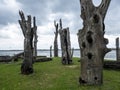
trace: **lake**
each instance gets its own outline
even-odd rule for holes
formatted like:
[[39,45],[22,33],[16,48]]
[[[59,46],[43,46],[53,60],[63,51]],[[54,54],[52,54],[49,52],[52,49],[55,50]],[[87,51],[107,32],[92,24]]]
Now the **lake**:
[[[6,55],[13,56],[13,55],[24,51],[22,50],[0,50],[0,56]],[[112,51],[106,54],[105,59],[114,60],[116,60],[116,50],[112,50]],[[44,56],[45,56],[49,57],[50,55],[50,51],[48,50],[38,50],[37,52],[39,57],[39,55]],[[73,57],[80,57],[80,50],[74,50]],[[61,51],[60,49],[58,53],[59,55],[60,57],[61,55]],[[52,52],[53,57],[54,55],[53,50]]]

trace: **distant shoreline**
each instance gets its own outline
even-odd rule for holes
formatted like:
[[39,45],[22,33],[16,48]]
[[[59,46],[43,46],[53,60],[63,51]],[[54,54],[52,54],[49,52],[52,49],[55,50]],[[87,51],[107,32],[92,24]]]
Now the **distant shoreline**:
[[[16,49],[14,50],[0,50],[1,51],[24,51],[19,49],[18,50]],[[37,49],[37,51],[50,51],[50,49]],[[108,49],[115,50],[116,50],[116,48],[110,48]],[[79,49],[73,49],[76,50],[81,50]],[[57,49],[60,50],[62,49]],[[54,50],[53,48],[52,50]]]

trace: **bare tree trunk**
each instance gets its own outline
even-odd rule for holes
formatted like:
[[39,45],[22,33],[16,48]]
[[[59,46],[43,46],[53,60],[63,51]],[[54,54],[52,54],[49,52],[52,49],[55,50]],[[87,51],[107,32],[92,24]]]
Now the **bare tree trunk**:
[[61,44],[62,58],[62,64],[71,64],[72,63],[71,52],[71,48],[70,35],[69,28],[66,28],[62,29],[62,23],[61,25],[62,21],[60,19],[60,27],[61,27],[59,31]]
[[[24,42],[24,60],[21,66],[21,73],[24,74],[28,75],[29,74],[33,73],[33,44],[34,30],[36,30],[36,26],[34,26],[32,29],[31,24],[31,18],[30,14],[27,18],[27,20],[25,20],[24,13],[21,11],[19,11],[19,14],[21,18],[21,20],[19,20],[19,23],[21,27],[24,37],[25,37]],[[35,24],[35,17],[33,20],[34,24]]]
[[72,48],[71,53],[71,59],[73,57],[74,49],[75,48]]
[[50,57],[52,57],[52,44],[50,47]]
[[97,84],[99,85],[103,83],[103,62],[105,54],[109,52],[109,48],[108,50],[106,46],[108,43],[108,39],[104,38],[105,29],[104,20],[107,10],[111,0],[102,0],[101,4],[97,7],[94,6],[92,2],[92,0],[80,0],[81,8],[81,17],[83,20],[83,27],[78,33],[78,38],[81,54],[81,75],[79,81],[82,84],[92,85]]
[[58,22],[56,25],[56,21],[54,21],[54,25],[56,30],[56,32],[54,32],[55,36],[54,43],[54,57],[58,57],[58,44],[57,40],[58,34]]
[[116,38],[116,57],[117,61],[120,61],[120,55],[119,42],[119,38],[120,37]]
[[34,60],[36,60],[37,54],[37,42],[38,42],[37,38],[38,38],[37,34],[37,30],[36,21],[35,17],[33,17],[33,25],[34,37],[34,42],[33,55]]

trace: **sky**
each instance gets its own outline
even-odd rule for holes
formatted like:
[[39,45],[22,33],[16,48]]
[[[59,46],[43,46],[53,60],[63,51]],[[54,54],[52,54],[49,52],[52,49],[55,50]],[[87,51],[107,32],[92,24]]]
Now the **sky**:
[[[21,10],[24,12],[25,16],[30,15],[33,17],[34,15],[36,18],[37,29],[38,39],[38,43],[37,45],[38,49],[49,49],[52,44],[53,47],[54,37],[54,33],[55,29],[54,24],[54,20],[56,20],[56,22],[59,22],[60,17],[61,18],[63,22],[63,28],[69,27],[70,33],[71,47],[74,48],[79,48],[77,34],[79,28],[80,30],[83,26],[82,24],[82,20],[80,17],[81,10],[80,9],[80,4],[79,0],[0,0],[0,50],[8,50],[23,49],[24,43],[24,37],[22,33],[22,31],[18,22],[19,19],[20,21],[19,10]],[[111,0],[111,2],[105,18],[105,27],[106,25],[105,34],[105,38],[108,38],[109,40],[109,44],[107,45],[110,49],[111,48],[115,47],[115,39],[118,37],[120,37],[120,0]],[[93,0],[93,4],[96,6],[98,6],[101,2],[101,0]],[[58,45],[60,49],[60,39],[58,36]]]

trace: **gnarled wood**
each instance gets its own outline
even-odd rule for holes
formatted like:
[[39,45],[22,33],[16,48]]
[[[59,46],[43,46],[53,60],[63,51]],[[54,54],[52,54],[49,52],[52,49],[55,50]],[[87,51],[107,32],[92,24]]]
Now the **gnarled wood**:
[[[35,21],[36,21],[34,16],[33,21],[33,28],[31,25],[31,16],[29,15],[27,16],[27,20],[25,19],[24,14],[22,11],[19,11],[19,14],[21,18],[21,20],[19,20],[19,23],[21,27],[24,37],[25,37],[24,42],[24,60],[21,66],[21,73],[23,74],[27,74],[25,75],[33,73],[33,64],[32,66],[33,62],[33,52],[34,54],[34,58],[36,55],[37,48],[36,50],[37,42],[37,37],[36,33],[37,27]],[[33,39],[34,41],[34,46],[33,43]]]
[[61,27],[59,31],[61,44],[62,58],[62,64],[71,64],[72,62],[72,60],[71,55],[72,57],[71,52],[71,48],[70,35],[69,28],[66,28],[62,29],[62,22],[60,18],[60,27]]
[[33,36],[33,41],[34,39],[33,44],[34,46],[33,51],[33,55],[34,61],[36,59],[37,55],[37,45],[38,39],[37,41],[38,35],[37,37],[37,32],[36,19],[37,18],[33,17],[33,28],[32,28],[34,33]]
[[52,57],[52,44],[50,47],[50,57]]
[[105,38],[104,37],[104,32],[105,34],[104,28],[105,30],[104,20],[109,4],[111,0],[102,0],[100,6],[96,7],[93,5],[92,0],[80,0],[81,8],[81,17],[83,20],[83,27],[78,33],[78,38],[81,54],[81,75],[79,81],[82,84],[92,85],[97,84],[99,85],[102,84],[103,80],[103,72],[102,74],[103,66],[103,60],[106,53],[109,52],[109,48],[108,50],[106,46],[108,44],[108,40]]
[[116,38],[116,57],[117,61],[119,61],[120,63],[120,55],[119,42],[119,38],[120,37]]
[[57,30],[53,33],[55,34],[54,43],[54,57],[58,57],[58,44],[57,40],[58,36],[58,22],[57,24],[55,20],[54,22],[55,30]]
[[71,53],[71,59],[73,56],[74,52],[74,48],[72,48]]

